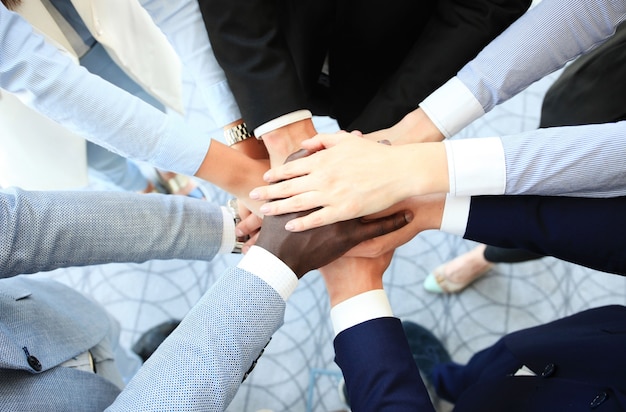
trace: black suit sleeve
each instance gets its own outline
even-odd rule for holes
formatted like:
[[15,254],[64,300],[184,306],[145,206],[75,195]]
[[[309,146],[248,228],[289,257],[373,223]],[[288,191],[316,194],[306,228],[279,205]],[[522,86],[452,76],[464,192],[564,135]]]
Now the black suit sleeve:
[[199,0],[199,5],[216,58],[222,67],[245,120],[251,129],[283,114],[305,108],[303,95],[295,68],[279,23],[280,15],[276,1],[258,0]]
[[422,100],[453,76],[468,62],[474,58],[486,45],[523,14],[530,6],[532,0],[439,0],[429,20],[404,61],[382,86],[364,109],[347,129],[368,132],[392,126],[408,113],[416,108]]
[[523,196],[481,196],[472,198],[465,238],[496,246],[508,248],[520,248],[547,255],[595,269],[611,273],[626,275],[626,212],[626,197],[606,198],[586,198]]

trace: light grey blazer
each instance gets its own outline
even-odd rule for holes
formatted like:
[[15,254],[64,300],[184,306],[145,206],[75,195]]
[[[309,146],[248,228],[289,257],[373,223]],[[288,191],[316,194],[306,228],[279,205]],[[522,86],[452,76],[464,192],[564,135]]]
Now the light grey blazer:
[[[17,274],[30,273],[67,266],[114,262],[140,262],[155,258],[212,259],[222,242],[222,213],[219,207],[206,202],[178,196],[143,195],[112,192],[26,192],[19,190],[4,190],[0,195],[0,278],[0,301],[0,410],[44,410],[93,411],[102,410],[111,404],[120,390],[97,375],[57,366],[116,334],[107,313],[79,294],[52,282],[43,283]],[[224,410],[231,401],[241,382],[275,331],[283,322],[285,303],[278,293],[258,277],[237,268],[231,268],[207,292],[118,397],[109,409],[124,411],[155,410]],[[38,372],[29,363],[23,347],[42,364]]]

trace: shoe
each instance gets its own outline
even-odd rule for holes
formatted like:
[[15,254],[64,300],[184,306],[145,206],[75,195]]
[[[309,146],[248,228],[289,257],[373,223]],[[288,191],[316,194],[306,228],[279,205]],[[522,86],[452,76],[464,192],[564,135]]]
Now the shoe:
[[435,365],[450,362],[451,358],[449,354],[439,339],[432,334],[429,330],[413,322],[407,321],[402,321],[402,325],[410,347],[413,358],[420,372],[430,385],[432,382],[432,373]]
[[154,327],[145,332],[131,348],[144,362],[155,352],[158,347],[171,333],[180,323],[180,320],[170,320]]
[[[429,292],[439,294],[460,292],[477,279],[489,271],[495,265],[484,258],[485,245],[480,245],[470,251],[459,256],[448,262],[439,266],[426,277],[423,283],[424,289]],[[455,281],[451,279],[455,277],[463,279],[463,281]]]
[[207,196],[199,185],[196,184],[190,177],[175,173],[156,170],[156,182],[157,190],[167,194],[180,195],[186,196],[199,199],[206,199]]

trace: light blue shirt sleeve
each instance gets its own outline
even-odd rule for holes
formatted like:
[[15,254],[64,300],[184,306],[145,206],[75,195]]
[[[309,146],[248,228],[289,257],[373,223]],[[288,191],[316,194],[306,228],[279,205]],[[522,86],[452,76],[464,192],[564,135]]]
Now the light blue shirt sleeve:
[[626,19],[626,2],[619,0],[543,0],[514,23],[480,52],[477,57],[461,69],[457,76],[478,100],[486,112],[515,95],[546,75],[564,66],[567,62],[599,45],[613,35],[617,26]]
[[211,139],[192,130],[180,119],[167,115],[75,64],[69,57],[47,42],[20,16],[0,5],[0,88],[15,94],[30,107],[87,139],[121,155],[149,162],[160,168],[190,175],[195,174],[207,153]]
[[216,59],[196,0],[169,1],[165,0],[140,0],[141,4],[151,16],[156,24],[163,32],[179,56],[185,71],[189,72],[203,99],[206,106],[208,116],[213,122],[216,127],[220,128],[241,118],[241,113],[227,82],[225,74]]

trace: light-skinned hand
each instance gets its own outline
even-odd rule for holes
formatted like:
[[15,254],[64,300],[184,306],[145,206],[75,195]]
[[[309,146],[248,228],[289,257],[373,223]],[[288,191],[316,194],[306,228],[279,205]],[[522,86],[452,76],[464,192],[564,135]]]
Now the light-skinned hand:
[[411,196],[448,191],[448,180],[446,152],[442,143],[422,143],[394,147],[377,143],[346,132],[332,134],[320,134],[301,143],[304,148],[314,153],[309,156],[289,162],[266,173],[263,179],[272,185],[255,188],[250,194],[252,200],[272,200],[260,207],[260,212],[267,216],[320,208],[305,216],[287,221],[285,229],[298,232],[340,221],[368,215],[381,211]]

